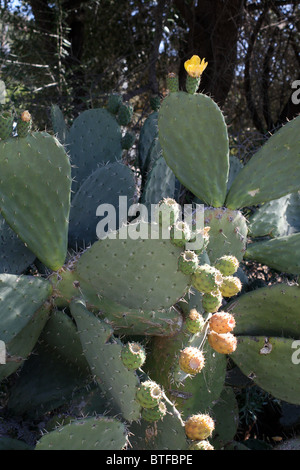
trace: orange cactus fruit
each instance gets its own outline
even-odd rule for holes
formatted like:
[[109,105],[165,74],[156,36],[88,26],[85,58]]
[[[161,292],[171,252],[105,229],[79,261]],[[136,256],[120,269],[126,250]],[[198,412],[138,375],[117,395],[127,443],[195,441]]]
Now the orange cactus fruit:
[[237,338],[231,333],[230,332],[221,334],[211,330],[207,337],[209,345],[217,352],[223,354],[229,354],[233,353],[236,349],[237,345]]
[[221,311],[220,312],[214,313],[210,319],[209,322],[210,331],[211,329],[217,333],[222,334],[230,332],[234,329],[235,325],[235,320],[233,315],[229,313]]

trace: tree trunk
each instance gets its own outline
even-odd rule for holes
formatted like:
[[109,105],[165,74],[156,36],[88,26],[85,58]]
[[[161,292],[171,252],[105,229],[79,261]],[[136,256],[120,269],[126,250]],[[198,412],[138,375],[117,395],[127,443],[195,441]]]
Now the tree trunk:
[[233,0],[229,1],[219,0],[200,0],[189,5],[183,0],[174,0],[174,4],[185,21],[189,29],[187,42],[181,64],[180,73],[180,83],[182,88],[183,86],[186,74],[184,70],[184,61],[188,59],[194,54],[206,59],[208,65],[202,77],[201,81],[200,90],[209,95],[221,106],[223,105],[230,89],[234,74],[237,57],[237,43],[239,31],[243,16],[243,0]]

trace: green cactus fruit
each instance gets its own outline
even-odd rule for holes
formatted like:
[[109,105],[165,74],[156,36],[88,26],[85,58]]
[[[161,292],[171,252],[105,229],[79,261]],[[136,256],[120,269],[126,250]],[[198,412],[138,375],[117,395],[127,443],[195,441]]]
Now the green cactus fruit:
[[161,419],[166,415],[167,411],[167,409],[165,403],[161,401],[160,403],[153,408],[143,408],[142,413],[142,418],[147,421],[149,422],[153,422],[157,421]]
[[223,281],[220,287],[220,290],[224,298],[225,297],[232,297],[236,295],[240,292],[242,288],[242,284],[239,278],[232,276],[223,276]]
[[237,270],[239,266],[239,262],[237,258],[235,256],[225,255],[219,258],[218,258],[214,264],[215,268],[219,270],[223,276],[229,276],[234,274]]
[[146,354],[144,349],[139,343],[135,342],[129,342],[125,345],[124,345],[121,351],[121,359],[124,365],[130,370],[139,369],[144,363],[146,358]]
[[187,318],[186,317],[185,326],[185,330],[190,333],[194,334],[199,333],[202,331],[205,321],[201,314],[194,308],[192,309],[191,309]]
[[136,138],[135,133],[131,131],[127,131],[123,137],[122,136],[121,143],[122,149],[127,150],[128,150],[132,147],[134,143]]
[[127,126],[130,122],[132,118],[133,112],[133,108],[132,106],[128,104],[122,103],[119,108],[118,110],[117,119],[118,123],[122,126]]
[[189,274],[194,274],[197,269],[199,265],[199,262],[197,254],[193,251],[189,250],[185,250],[187,251],[182,252],[178,260],[178,266],[179,270],[188,275]]
[[210,293],[218,288],[222,285],[223,277],[219,270],[214,267],[207,264],[205,264],[198,267],[196,271],[192,276],[192,286],[199,291],[205,293]]
[[168,74],[166,80],[167,89],[168,89],[170,93],[177,92],[179,91],[179,80],[178,76],[174,73],[173,74],[172,72]]
[[162,396],[162,391],[160,387],[156,382],[149,380],[142,382],[136,393],[136,398],[142,407],[147,408],[153,408],[157,406],[161,400]]
[[202,240],[203,244],[201,248],[197,249],[194,250],[197,255],[201,255],[206,249],[209,243],[210,238],[209,233],[210,227],[204,227],[204,228],[200,230],[200,235],[202,236]]
[[190,240],[191,236],[191,232],[189,227],[187,223],[182,221],[177,221],[171,226],[170,233],[170,239],[173,244],[174,245],[178,247],[184,247],[186,243]]
[[0,138],[1,140],[5,140],[9,138],[11,136],[13,124],[13,117],[12,113],[8,111],[5,111],[0,114]]
[[199,373],[203,368],[205,364],[205,359],[203,353],[198,348],[194,347],[187,347],[181,351],[179,358],[179,365],[180,369],[186,373],[191,375],[195,375]]
[[122,96],[116,93],[111,93],[108,98],[107,109],[109,112],[115,115],[117,114],[120,107],[122,103]]
[[160,107],[160,99],[159,95],[152,95],[150,98],[150,105],[152,110],[154,111],[158,111]]
[[27,137],[27,135],[31,132],[32,124],[32,118],[29,112],[27,111],[23,111],[17,121],[17,129],[18,137],[22,138]]
[[193,415],[186,420],[185,425],[185,430],[186,434],[189,439],[198,441],[200,440],[204,440],[211,435],[215,428],[215,424],[213,419],[207,414],[196,414],[198,415]]
[[214,447],[209,443],[210,442],[206,440],[202,440],[200,441],[194,441],[188,448],[188,450],[214,450]]
[[173,199],[168,197],[164,198],[160,201],[155,209],[155,219],[161,226],[165,227],[169,227],[173,225],[178,221],[181,210],[181,206]]
[[186,91],[190,94],[195,94],[197,91],[199,87],[200,83],[200,77],[193,77],[189,75],[187,75],[186,80]]
[[222,304],[222,296],[221,291],[217,290],[215,291],[210,292],[212,293],[207,293],[203,294],[202,301],[202,305],[205,311],[208,312],[214,313],[215,312],[219,309]]

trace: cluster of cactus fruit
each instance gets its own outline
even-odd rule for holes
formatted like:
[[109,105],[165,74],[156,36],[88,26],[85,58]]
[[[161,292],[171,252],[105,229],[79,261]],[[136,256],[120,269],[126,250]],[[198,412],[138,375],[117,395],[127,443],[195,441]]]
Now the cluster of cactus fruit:
[[[31,115],[26,111],[18,117],[4,110],[0,117],[0,205],[1,213],[0,338],[6,349],[6,363],[0,365],[0,379],[3,384],[18,371],[17,379],[12,381],[6,406],[8,413],[36,421],[52,414],[46,433],[38,437],[32,448],[39,449],[130,449],[211,450],[232,444],[237,427],[236,402],[232,389],[225,384],[228,355],[244,374],[252,376],[257,384],[280,399],[299,405],[300,387],[298,368],[290,360],[293,341],[300,336],[298,316],[300,293],[298,285],[279,285],[243,294],[241,261],[255,252],[271,257],[278,248],[277,267],[298,264],[293,259],[299,233],[247,244],[249,224],[241,209],[262,204],[250,227],[261,223],[269,203],[300,190],[299,128],[300,118],[296,118],[275,134],[237,175],[235,163],[229,156],[227,128],[222,112],[210,97],[197,92],[200,76],[207,64],[194,58],[188,65],[187,91],[179,91],[177,75],[168,76],[169,93],[163,101],[153,99],[153,110],[142,126],[136,148],[137,158],[132,169],[122,154],[133,146],[136,136],[129,128],[133,111],[120,95],[111,94],[106,108],[86,110],[68,128],[59,107],[51,106],[53,133],[32,131]],[[182,207],[179,203],[183,188],[193,194],[192,215],[203,214],[203,225],[199,228],[194,219],[182,218]],[[0,438],[1,447],[17,448],[25,443],[4,437]],[[102,240],[97,234],[112,219],[112,230]],[[144,216],[153,204],[155,208],[150,223]],[[112,209],[114,218],[105,220],[105,214]],[[202,242],[194,248],[195,237]]]

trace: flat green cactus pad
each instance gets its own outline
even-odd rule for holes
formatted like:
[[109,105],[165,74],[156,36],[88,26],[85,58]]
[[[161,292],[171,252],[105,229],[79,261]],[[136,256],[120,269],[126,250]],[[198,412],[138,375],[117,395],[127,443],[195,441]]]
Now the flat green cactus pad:
[[71,170],[69,159],[63,147],[56,138],[44,132],[35,132],[24,138],[13,138],[0,143],[0,164],[1,168],[0,185],[0,206],[2,214],[8,223],[33,253],[50,269],[57,270],[63,265],[67,251],[68,222],[70,207]]
[[296,404],[300,405],[300,378],[298,357],[293,361],[293,354],[297,355],[297,351],[295,348],[294,339],[278,337],[254,336],[239,336],[237,349],[231,356],[232,359],[245,375],[251,377],[257,385],[277,398],[290,403]]
[[300,232],[290,235],[253,243],[248,246],[245,254],[245,258],[254,260],[267,265],[281,272],[296,274],[300,274]]
[[90,284],[98,293],[126,307],[145,310],[164,309],[170,307],[185,294],[189,286],[189,277],[178,271],[178,260],[181,250],[173,245],[169,239],[151,237],[151,228],[158,237],[157,226],[142,221],[125,226],[115,233],[117,239],[109,238],[98,241],[82,255],[77,264],[76,270],[79,277]]
[[210,97],[200,94],[193,95],[183,92],[177,92],[169,95],[163,102],[158,113],[159,140],[162,148],[164,158],[180,182],[196,196],[209,205],[216,207],[223,206],[226,197],[229,168],[229,149],[227,129],[223,115],[217,105]]
[[126,446],[127,440],[125,425],[116,419],[100,416],[98,417],[91,417],[75,420],[69,424],[47,434],[42,437],[37,444],[35,450],[121,450]]
[[73,175],[74,179],[72,189],[75,192],[86,178],[98,167],[108,162],[114,162],[121,159],[122,153],[121,139],[122,139],[121,129],[114,116],[107,109],[89,109],[80,114],[74,121],[69,131],[66,143],[73,167]]
[[300,152],[299,148],[300,140],[299,134],[300,128],[300,115],[286,124],[274,134],[269,139],[250,160],[240,172],[238,176],[234,181],[227,196],[226,203],[226,208],[235,209],[267,202],[298,190],[300,186]]
[[296,338],[300,338],[300,323],[299,319],[300,303],[300,289],[297,285],[291,286],[282,283],[280,284],[262,288],[243,294],[228,304],[227,309],[235,316],[236,324],[234,331],[235,335],[265,335],[280,336]]
[[122,343],[114,338],[112,328],[106,323],[100,320],[87,310],[81,301],[73,301],[70,306],[72,315],[75,320],[82,345],[83,351],[93,374],[98,382],[100,387],[106,395],[108,400],[112,401],[114,409],[117,413],[121,412],[125,420],[131,421],[139,419],[141,409],[135,398],[139,380],[135,371],[129,371],[124,365],[121,358]]
[[31,319],[36,311],[40,308],[46,299],[50,296],[52,289],[51,284],[45,280],[31,276],[21,276],[6,274],[0,274],[0,339],[6,343],[8,343],[24,328]]

